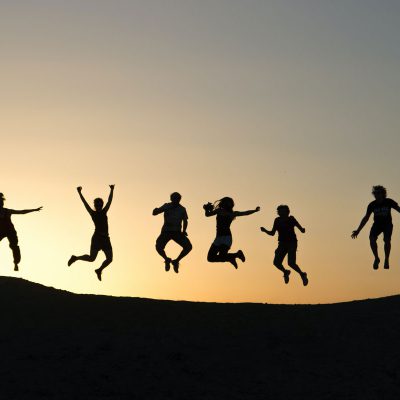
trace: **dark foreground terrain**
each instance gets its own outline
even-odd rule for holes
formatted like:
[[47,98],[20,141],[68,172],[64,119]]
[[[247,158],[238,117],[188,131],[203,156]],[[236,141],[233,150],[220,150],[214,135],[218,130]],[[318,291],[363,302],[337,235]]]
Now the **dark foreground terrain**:
[[0,338],[0,399],[204,399],[400,399],[400,297],[322,306],[286,306],[247,304],[214,304],[160,301],[130,298],[113,298],[100,296],[76,295],[13,278],[0,278],[1,333]]

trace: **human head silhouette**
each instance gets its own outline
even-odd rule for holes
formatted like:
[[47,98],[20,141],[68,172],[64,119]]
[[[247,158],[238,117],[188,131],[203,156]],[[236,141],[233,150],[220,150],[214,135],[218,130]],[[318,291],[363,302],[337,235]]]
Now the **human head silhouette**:
[[373,186],[372,193],[376,200],[379,201],[383,201],[387,196],[387,192],[386,188],[380,185],[375,185],[377,186]]
[[180,203],[182,196],[177,192],[175,192],[170,195],[171,202],[176,205]]
[[234,201],[232,198],[228,197],[225,197],[218,201],[218,208],[228,211],[232,211],[234,207]]
[[286,205],[279,205],[277,208],[277,212],[280,217],[288,217],[290,214],[290,210],[288,206]]
[[94,207],[96,211],[101,211],[103,209],[104,203],[103,199],[99,198],[96,198],[94,201]]
[[0,193],[0,208],[3,208],[4,204],[5,198],[3,193]]

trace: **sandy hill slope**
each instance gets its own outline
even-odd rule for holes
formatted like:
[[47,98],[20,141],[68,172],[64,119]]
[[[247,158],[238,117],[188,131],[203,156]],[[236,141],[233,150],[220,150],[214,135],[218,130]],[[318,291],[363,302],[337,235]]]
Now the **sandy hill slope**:
[[314,306],[286,306],[251,304],[217,304],[161,301],[72,294],[14,278],[0,278],[1,329],[0,342],[0,399],[199,399],[203,400],[214,399],[400,399],[400,296],[341,304]]

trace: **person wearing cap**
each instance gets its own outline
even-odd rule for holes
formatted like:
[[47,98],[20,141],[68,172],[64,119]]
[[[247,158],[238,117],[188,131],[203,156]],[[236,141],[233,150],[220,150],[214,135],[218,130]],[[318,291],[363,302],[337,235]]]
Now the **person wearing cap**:
[[378,252],[377,239],[383,233],[385,260],[384,265],[384,269],[390,269],[389,259],[391,248],[391,239],[393,230],[393,226],[391,213],[391,209],[393,209],[400,213],[400,208],[397,202],[387,197],[387,192],[386,188],[380,185],[378,185],[373,187],[372,194],[376,199],[368,205],[366,214],[363,218],[358,228],[352,233],[351,238],[356,239],[363,228],[366,225],[372,214],[374,214],[374,222],[371,228],[370,235],[370,245],[374,258],[373,269],[376,270],[379,268],[380,260]]
[[[164,224],[161,233],[157,239],[156,244],[156,249],[165,262],[165,270],[168,272],[172,263],[174,271],[178,274],[180,262],[185,256],[189,254],[192,249],[192,245],[187,236],[188,218],[186,208],[181,205],[180,202],[182,197],[179,193],[175,192],[170,195],[171,203],[166,203],[160,207],[153,210],[153,215],[155,216],[164,213]],[[182,250],[178,257],[174,260],[167,256],[165,252],[165,246],[172,240],[182,247]]]
[[10,248],[11,248],[13,254],[14,264],[14,271],[19,271],[19,264],[21,260],[21,254],[20,249],[18,243],[18,237],[14,226],[11,219],[11,216],[17,214],[28,214],[28,213],[40,211],[43,208],[41,207],[34,209],[18,210],[8,209],[4,207],[5,198],[3,194],[4,193],[0,193],[0,241],[6,238],[8,239]]

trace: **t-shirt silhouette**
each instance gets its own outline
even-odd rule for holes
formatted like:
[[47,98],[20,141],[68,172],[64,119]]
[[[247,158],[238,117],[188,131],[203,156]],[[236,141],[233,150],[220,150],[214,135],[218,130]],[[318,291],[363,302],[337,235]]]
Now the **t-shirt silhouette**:
[[381,225],[388,225],[392,224],[392,220],[391,211],[392,208],[397,208],[398,204],[393,200],[389,198],[385,198],[381,203],[376,200],[370,203],[368,206],[367,212],[370,214],[373,213],[374,215],[374,223]]
[[234,219],[234,216],[230,214],[220,213],[222,214],[217,214],[216,220],[217,222],[217,236],[232,236],[230,228],[231,224]]
[[274,222],[273,230],[276,230],[278,233],[278,241],[281,242],[292,242],[297,241],[297,237],[295,233],[295,229],[294,229],[297,223],[296,219],[292,216],[290,216],[286,219],[285,219],[281,217],[277,217]]
[[166,203],[160,209],[164,214],[164,224],[162,230],[164,232],[182,232],[182,222],[188,219],[186,208],[180,204]]
[[100,211],[92,211],[90,214],[93,221],[95,225],[95,234],[103,236],[109,236],[108,219],[106,211],[102,210]]

